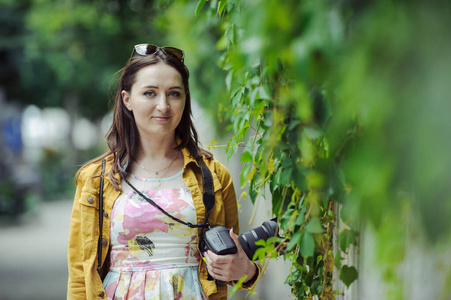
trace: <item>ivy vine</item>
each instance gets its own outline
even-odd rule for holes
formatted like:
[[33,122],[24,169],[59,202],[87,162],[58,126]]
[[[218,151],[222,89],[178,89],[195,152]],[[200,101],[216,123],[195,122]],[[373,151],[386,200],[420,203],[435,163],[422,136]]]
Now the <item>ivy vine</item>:
[[[374,250],[374,272],[384,280],[385,299],[399,299],[412,298],[413,276],[403,276],[401,263],[409,263],[410,246],[433,250],[432,256],[438,264],[429,280],[434,284],[420,283],[435,287],[440,276],[446,279],[439,290],[427,289],[441,299],[449,299],[451,282],[451,268],[442,267],[450,247],[451,215],[449,175],[451,136],[449,120],[451,86],[448,82],[451,68],[451,44],[447,38],[451,24],[450,5],[440,0],[417,2],[402,0],[359,1],[295,0],[172,0],[166,16],[160,16],[158,21],[168,32],[168,44],[182,47],[195,63],[189,67],[200,87],[191,89],[205,110],[216,114],[220,132],[233,132],[233,137],[225,146],[229,159],[239,159],[243,165],[240,181],[244,196],[258,206],[261,198],[272,199],[272,214],[278,217],[285,240],[268,240],[256,255],[267,267],[267,261],[281,255],[292,264],[291,272],[286,281],[297,299],[331,299],[346,292],[342,286],[353,287],[358,276],[356,268],[343,259],[359,245],[360,226],[373,232]],[[213,140],[209,147],[219,147]]]
[[[341,265],[341,252],[347,252],[351,244],[356,242],[357,232],[349,227],[339,235],[340,249],[333,249],[333,237],[336,217],[335,210],[336,203],[342,201],[346,189],[340,167],[343,145],[339,148],[332,148],[325,133],[328,120],[331,114],[331,105],[327,85],[327,77],[316,69],[325,70],[334,51],[325,50],[334,44],[325,27],[329,24],[323,6],[308,1],[301,5],[296,1],[265,1],[263,9],[259,2],[246,3],[239,1],[211,1],[205,8],[206,0],[200,0],[195,13],[199,14],[206,10],[217,13],[221,23],[218,27],[224,29],[223,36],[219,42],[223,52],[219,64],[226,73],[226,82],[230,97],[230,106],[222,106],[222,111],[235,134],[226,147],[229,159],[241,146],[240,162],[244,164],[240,177],[241,188],[247,189],[250,200],[255,204],[259,197],[272,198],[272,213],[277,217],[285,238],[268,240],[255,255],[265,265],[265,259],[277,257],[279,252],[292,263],[291,273],[286,280],[297,299],[311,299],[314,295],[324,299],[333,299],[338,291],[333,289],[333,267],[341,270],[340,278],[348,287],[356,278],[356,269],[352,266]],[[257,15],[263,18],[272,8],[278,14],[262,21],[261,25],[271,23],[269,27],[250,32],[244,31],[254,26],[247,23],[247,18],[255,20]],[[307,54],[299,59],[291,56],[299,50],[288,53],[284,48],[288,39],[300,43],[292,47],[306,47]],[[287,26],[286,22],[299,22],[299,27]],[[316,33],[325,37],[314,42]],[[269,34],[274,40],[267,39],[264,34]],[[282,32],[289,29],[294,27],[293,32]],[[216,146],[213,140],[210,147]]]

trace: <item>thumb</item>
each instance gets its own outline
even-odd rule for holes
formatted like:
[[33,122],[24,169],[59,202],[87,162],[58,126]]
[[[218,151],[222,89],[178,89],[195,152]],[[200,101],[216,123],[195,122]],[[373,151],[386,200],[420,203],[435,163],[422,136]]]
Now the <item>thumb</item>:
[[237,253],[244,252],[244,251],[240,243],[238,236],[234,233],[233,229],[232,227],[229,231],[230,236],[235,243],[237,248]]

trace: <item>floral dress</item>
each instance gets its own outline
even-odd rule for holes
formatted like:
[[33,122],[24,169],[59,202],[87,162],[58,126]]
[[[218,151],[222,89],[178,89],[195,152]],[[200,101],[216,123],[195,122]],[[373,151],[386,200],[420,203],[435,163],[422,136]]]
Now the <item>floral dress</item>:
[[[107,299],[193,299],[200,300],[207,299],[200,284],[198,276],[198,265],[200,257],[197,247],[197,239],[196,230],[172,220],[136,193],[124,182],[122,186],[124,191],[114,204],[111,214],[111,237],[110,270],[103,282],[106,292]],[[150,198],[170,214],[184,221],[196,223],[196,214],[191,194],[182,177],[182,170],[170,178],[156,179],[141,178],[131,175],[129,180],[137,189]]]

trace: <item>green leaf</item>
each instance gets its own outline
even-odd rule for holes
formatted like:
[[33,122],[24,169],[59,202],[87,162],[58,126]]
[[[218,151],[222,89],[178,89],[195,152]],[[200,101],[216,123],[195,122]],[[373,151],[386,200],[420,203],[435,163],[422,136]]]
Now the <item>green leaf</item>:
[[349,289],[349,287],[353,281],[354,282],[357,279],[358,275],[358,273],[355,267],[353,266],[351,266],[343,265],[340,272],[340,279]]
[[242,285],[244,281],[247,277],[245,274],[244,276],[240,278],[236,284],[234,284],[230,291],[229,298],[231,298],[234,294]]
[[237,106],[242,100],[242,99],[245,94],[245,88],[243,87],[241,87],[236,90],[238,91],[235,91],[231,99],[232,99],[232,104],[233,106]]
[[255,252],[253,256],[252,260],[255,260],[254,261],[258,259],[260,261],[264,261],[266,254],[266,249],[262,247],[260,248],[258,248]]
[[349,246],[355,242],[356,235],[355,231],[347,229],[345,229],[341,232],[340,233],[338,239],[341,251],[346,252]]
[[231,25],[230,23],[224,33],[224,36],[230,35],[228,34],[234,31],[233,30],[235,26],[234,22],[233,24],[232,22]]
[[290,208],[286,210],[281,218],[281,222],[288,223],[295,211],[293,208]]
[[314,255],[314,250],[315,246],[314,239],[311,233],[310,233],[306,231],[302,236],[301,240],[300,251],[304,258],[311,257]]
[[246,151],[244,152],[243,152],[240,158],[240,162],[243,163],[248,162],[252,162],[252,160],[253,158],[251,153],[247,151]]
[[303,225],[305,220],[305,215],[303,214],[301,214],[297,216],[296,219],[295,224],[299,226]]
[[284,168],[282,171],[280,179],[280,184],[287,186],[288,186],[292,183],[291,182],[292,177],[293,169],[292,167],[286,167],[288,168]]
[[[238,132],[236,136],[237,141],[241,141],[243,138],[247,136],[248,130],[250,128],[250,124],[248,119],[244,120],[244,125],[242,125]],[[251,143],[251,140],[250,141]]]
[[276,188],[280,186],[280,181],[281,173],[279,172],[275,172],[272,177],[271,180],[270,184],[270,188],[272,192],[275,192]]
[[270,93],[269,88],[267,85],[263,85],[259,87],[258,92],[259,99],[272,100],[272,97]]
[[293,176],[294,177],[294,181],[298,189],[299,188],[301,190],[306,190],[307,188],[306,175],[305,177],[304,169],[300,167],[296,167]]
[[293,249],[299,242],[301,239],[302,235],[302,231],[297,231],[293,236],[290,241],[287,247],[287,251],[289,251]]
[[337,253],[334,260],[334,264],[336,268],[340,268],[341,264],[341,257],[340,253]]
[[319,264],[322,259],[322,255],[319,255],[317,258],[317,266]]
[[215,149],[215,145],[219,143],[215,141],[214,140],[213,138],[210,142],[210,143],[207,147],[207,148],[209,151],[213,149],[213,150]]
[[238,144],[235,139],[236,138],[232,138],[227,145],[226,149],[227,153],[227,161],[229,161],[231,157],[238,149]]
[[262,239],[261,240],[257,240],[255,243],[255,245],[262,246],[266,246],[266,241]]
[[251,184],[249,188],[249,195],[252,203],[255,203],[255,201],[258,195],[258,193],[253,184]]
[[[281,207],[282,201],[282,195],[279,189],[277,189],[272,192],[272,212],[277,215],[278,215]],[[281,219],[281,226],[284,227],[286,226],[287,222],[288,221],[284,222]]]
[[223,11],[228,1],[229,0],[221,0],[218,8],[218,12],[219,16],[222,16]]
[[245,89],[246,88],[239,86],[241,87],[236,88],[232,94],[231,97],[231,99],[237,95],[239,93],[243,94]]
[[311,233],[321,233],[325,230],[322,227],[320,220],[319,221],[318,217],[313,217],[306,226],[306,230]]
[[195,17],[197,17],[205,3],[206,3],[207,0],[199,0],[197,6],[196,5]]

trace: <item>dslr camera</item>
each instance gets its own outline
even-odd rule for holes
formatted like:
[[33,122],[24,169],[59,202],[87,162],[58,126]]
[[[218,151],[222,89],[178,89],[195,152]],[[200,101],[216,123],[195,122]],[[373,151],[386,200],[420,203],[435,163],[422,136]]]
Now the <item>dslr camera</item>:
[[[202,252],[209,250],[216,254],[220,255],[233,254],[237,253],[237,248],[229,233],[229,229],[223,226],[218,226],[210,229],[204,233],[204,240]],[[260,226],[238,236],[241,246],[249,259],[252,260],[256,250],[261,247],[255,244],[256,241],[261,240],[267,240],[271,237],[278,236],[278,226],[276,218],[263,222],[262,226]]]

